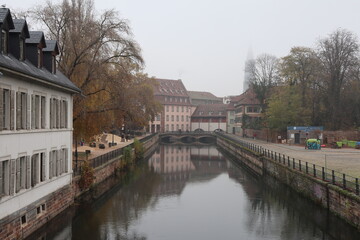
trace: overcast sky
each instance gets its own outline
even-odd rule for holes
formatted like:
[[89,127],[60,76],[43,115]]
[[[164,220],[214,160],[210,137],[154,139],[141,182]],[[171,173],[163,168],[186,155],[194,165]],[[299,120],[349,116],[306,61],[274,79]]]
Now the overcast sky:
[[[236,95],[242,93],[244,74],[244,64],[250,48],[255,57],[263,52],[280,57],[287,55],[292,47],[297,46],[315,47],[318,40],[325,37],[338,28],[344,28],[360,36],[360,0],[208,0],[95,0],[95,6],[98,12],[104,9],[116,9],[122,17],[129,20],[136,40],[140,44],[146,64],[145,72],[152,76],[169,79],[182,79],[187,90],[211,92],[217,96]],[[24,10],[44,1],[41,0],[2,0],[1,3],[14,10]]]

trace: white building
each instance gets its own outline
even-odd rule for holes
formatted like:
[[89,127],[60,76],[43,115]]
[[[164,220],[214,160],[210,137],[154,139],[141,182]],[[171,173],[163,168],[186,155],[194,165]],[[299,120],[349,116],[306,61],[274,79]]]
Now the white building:
[[[61,206],[47,207],[52,204],[49,199],[54,197],[55,192],[71,184],[72,178],[72,123],[73,99],[72,95],[81,92],[73,83],[60,72],[56,70],[56,63],[55,58],[58,53],[57,41],[45,41],[43,32],[29,32],[26,21],[19,19],[12,19],[9,9],[3,8],[0,11],[0,46],[1,50],[0,57],[0,125],[0,218],[2,222],[0,228],[7,224],[13,224],[19,222],[21,228],[30,228],[31,222],[42,221],[40,217],[53,216]],[[0,233],[0,238],[4,239],[3,233]]]

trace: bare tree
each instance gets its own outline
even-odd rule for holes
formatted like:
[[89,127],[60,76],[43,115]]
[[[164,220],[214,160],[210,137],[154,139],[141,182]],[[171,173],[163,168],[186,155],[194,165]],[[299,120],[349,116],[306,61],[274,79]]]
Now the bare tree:
[[279,79],[278,71],[278,67],[279,61],[277,57],[267,54],[263,54],[259,56],[255,60],[251,60],[247,62],[245,71],[249,74],[250,87],[253,88],[256,94],[264,109],[265,105],[265,99],[269,96],[269,92],[271,88],[277,84]]
[[326,94],[325,101],[327,108],[327,117],[330,124],[330,128],[334,130],[340,129],[342,121],[341,107],[343,100],[344,85],[350,80],[350,74],[357,65],[358,63],[358,59],[359,47],[357,39],[351,32],[342,29],[338,29],[326,38],[319,41],[318,46],[318,55],[322,65],[324,82],[325,96]]
[[[134,94],[138,88],[148,92],[154,81],[148,81],[146,76],[141,71],[144,63],[139,45],[133,38],[131,30],[127,20],[120,18],[118,13],[113,10],[106,10],[100,15],[95,13],[94,5],[92,0],[65,0],[56,4],[48,1],[29,13],[31,17],[48,28],[46,32],[47,37],[58,41],[60,53],[57,60],[61,71],[78,86],[82,89],[82,96],[74,96],[74,117],[75,129],[88,136],[112,127],[116,125],[121,127],[123,119],[136,114],[143,124],[156,114],[157,108],[150,95],[148,101],[143,101],[140,94]],[[135,107],[128,102],[143,104]],[[147,111],[139,111],[139,109],[147,109]]]

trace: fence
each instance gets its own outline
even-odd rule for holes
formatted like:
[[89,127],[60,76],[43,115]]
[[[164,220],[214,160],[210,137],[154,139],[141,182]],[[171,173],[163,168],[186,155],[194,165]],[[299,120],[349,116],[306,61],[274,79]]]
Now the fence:
[[359,195],[359,179],[346,174],[342,173],[314,164],[287,156],[264,148],[255,144],[243,141],[237,138],[229,136],[230,135],[220,134],[225,138],[232,140],[236,142],[242,146],[251,150],[252,151],[262,155],[279,163],[287,167],[301,172],[321,180],[340,187],[345,190],[353,192],[357,195]]
[[[133,148],[133,143],[130,144],[124,147],[116,149],[106,153],[94,158],[87,160],[89,164],[92,168],[95,168],[107,163],[108,162],[114,159],[119,157],[123,154],[123,150],[125,147],[129,147]],[[82,163],[83,164],[85,160],[77,160],[76,155],[75,151],[73,154],[73,165],[73,176],[80,175],[82,167]],[[139,142],[143,143],[147,141],[157,134],[152,134],[140,139],[139,138]]]

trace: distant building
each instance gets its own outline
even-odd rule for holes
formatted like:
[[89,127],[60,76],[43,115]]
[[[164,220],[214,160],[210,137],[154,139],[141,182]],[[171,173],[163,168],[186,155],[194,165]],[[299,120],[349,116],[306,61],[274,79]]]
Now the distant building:
[[257,98],[255,93],[252,88],[247,89],[244,93],[233,99],[233,102],[235,110],[235,122],[234,126],[235,134],[240,135],[246,135],[246,132],[244,132],[246,126],[243,124],[250,125],[255,122],[258,121],[261,116],[261,105],[258,99]]
[[159,83],[154,91],[155,98],[162,104],[163,108],[162,112],[156,116],[156,117],[149,125],[149,132],[157,132],[180,131],[178,130],[186,131],[190,131],[190,118],[193,111],[191,106],[190,99],[188,95],[187,91],[181,80],[157,79],[155,80]]
[[70,80],[57,70],[55,58],[58,53],[57,41],[45,40],[43,32],[29,32],[26,21],[22,19],[13,19],[9,9],[0,8],[0,70],[1,74],[0,79],[0,233],[0,239],[21,239],[25,237],[72,204],[72,132],[73,94],[81,92]]
[[191,127],[192,131],[193,131],[197,129],[201,129],[205,131],[213,131],[217,129],[222,129],[220,130],[226,131],[226,113],[227,105],[225,104],[209,104],[205,105],[199,105],[194,112],[191,117]]
[[208,92],[192,91],[188,91],[188,94],[190,98],[191,104],[195,106],[209,104],[222,104],[223,102],[222,98],[219,98],[212,94],[213,93]]
[[226,98],[227,107],[226,110],[226,132],[229,133],[235,134],[236,133],[235,122],[235,104],[240,96],[230,96]]

